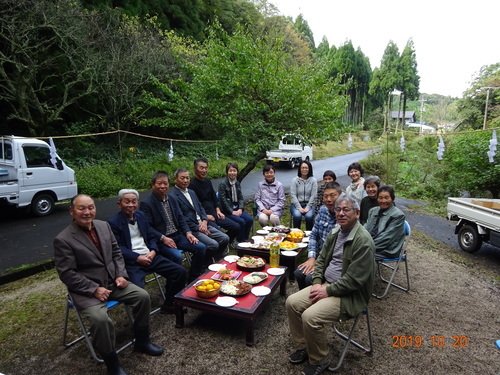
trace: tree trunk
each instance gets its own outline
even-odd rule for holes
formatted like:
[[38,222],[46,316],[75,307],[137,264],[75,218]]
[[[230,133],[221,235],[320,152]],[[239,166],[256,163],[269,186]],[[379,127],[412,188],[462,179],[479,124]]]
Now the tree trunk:
[[255,167],[261,159],[262,159],[266,156],[266,152],[264,151],[259,154],[254,156],[251,160],[248,161],[244,168],[243,168],[239,171],[237,179],[241,182]]

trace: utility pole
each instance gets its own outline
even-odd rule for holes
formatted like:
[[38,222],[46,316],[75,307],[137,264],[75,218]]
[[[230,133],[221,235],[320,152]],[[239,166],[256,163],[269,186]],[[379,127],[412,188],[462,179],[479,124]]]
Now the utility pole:
[[486,130],[487,114],[489,104],[489,100],[490,90],[492,90],[499,89],[500,87],[496,86],[498,87],[483,87],[480,89],[487,89],[487,95],[486,99],[484,117],[483,126],[483,130]]
[[424,102],[427,102],[424,99],[423,94],[421,97],[420,118],[420,133],[422,133],[423,118],[424,106]]

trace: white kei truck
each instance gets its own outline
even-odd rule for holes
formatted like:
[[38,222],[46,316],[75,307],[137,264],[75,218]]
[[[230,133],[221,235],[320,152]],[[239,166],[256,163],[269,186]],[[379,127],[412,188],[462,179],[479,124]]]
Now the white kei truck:
[[0,136],[0,204],[13,205],[19,207],[31,206],[31,212],[36,216],[46,216],[52,213],[55,207],[55,202],[72,198],[77,194],[77,186],[74,170],[68,167],[57,154],[51,138],[49,144],[39,139],[10,136]]
[[279,149],[267,151],[266,156],[266,160],[268,164],[286,165],[293,169],[300,164],[301,160],[309,161],[313,159],[313,150],[311,145],[306,144],[300,136],[289,134],[285,134],[279,144]]
[[500,199],[494,199],[456,198],[448,198],[447,211],[449,220],[459,220],[455,228],[455,232],[458,236],[458,243],[462,250],[470,253],[478,251],[481,248],[483,241],[500,248]]

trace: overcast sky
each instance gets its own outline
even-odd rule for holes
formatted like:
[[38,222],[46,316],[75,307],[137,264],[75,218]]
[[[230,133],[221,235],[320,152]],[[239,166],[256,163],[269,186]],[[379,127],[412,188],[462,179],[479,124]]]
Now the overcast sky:
[[268,0],[276,5],[283,15],[296,18],[301,12],[313,32],[316,45],[326,36],[330,45],[340,46],[350,39],[355,49],[359,48],[369,58],[372,70],[380,65],[381,58],[390,40],[396,43],[401,54],[409,38],[413,38],[420,79],[420,93],[434,93],[459,97],[470,85],[473,75],[478,72],[482,66],[500,62],[500,0],[477,0],[473,1],[429,0],[414,1],[400,0],[347,0],[342,1],[328,0]]

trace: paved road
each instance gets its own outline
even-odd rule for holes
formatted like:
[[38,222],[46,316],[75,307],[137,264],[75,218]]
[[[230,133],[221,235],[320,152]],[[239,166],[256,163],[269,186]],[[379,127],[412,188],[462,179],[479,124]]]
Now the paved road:
[[[0,271],[10,268],[39,262],[51,259],[53,255],[52,240],[70,221],[67,204],[58,204],[53,214],[45,218],[35,218],[29,215],[26,210],[0,209]],[[454,224],[445,219],[415,214],[407,210],[407,205],[416,204],[420,202],[403,200],[396,198],[396,202],[405,212],[412,227],[425,232],[442,242],[446,243],[458,249],[456,238],[453,230]],[[354,161],[363,160],[371,151],[365,151],[312,162],[316,178],[321,179],[323,172],[328,169],[334,170],[338,177],[338,182],[345,188],[350,181],[346,174],[348,165]],[[117,209],[115,197],[97,201],[97,218],[104,220],[116,213]],[[264,178],[259,170],[250,174],[243,180],[242,188],[246,199],[253,198],[258,182]],[[482,249],[473,256],[485,257],[500,269],[500,249],[487,245],[483,245]],[[285,190],[289,190],[290,182],[297,174],[297,169],[278,169],[276,175],[278,180],[284,184]],[[221,179],[216,179],[213,184],[217,186]],[[150,193],[144,192],[143,197]]]

